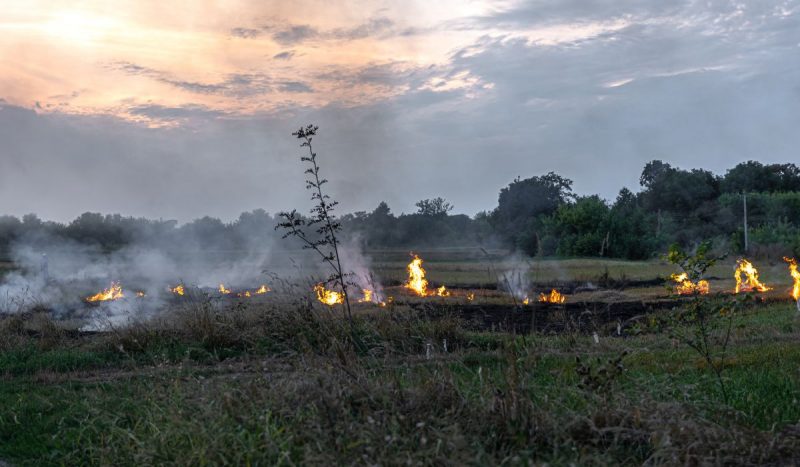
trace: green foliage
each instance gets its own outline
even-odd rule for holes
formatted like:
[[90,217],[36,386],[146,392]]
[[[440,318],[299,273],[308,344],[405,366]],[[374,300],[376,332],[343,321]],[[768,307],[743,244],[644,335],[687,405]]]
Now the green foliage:
[[800,169],[794,164],[771,164],[765,165],[759,162],[751,160],[740,164],[729,170],[722,179],[722,191],[726,193],[761,193],[794,192],[800,191]]
[[[652,258],[674,242],[686,248],[701,238],[729,241],[734,249],[741,250],[743,244],[741,191],[747,193],[752,253],[765,255],[798,254],[800,247],[800,168],[793,164],[763,164],[752,161],[736,165],[722,177],[701,169],[684,170],[657,159],[646,164],[640,176],[641,191],[634,193],[624,187],[612,204],[595,195],[576,197],[572,191],[572,181],[552,172],[524,179],[518,178],[500,190],[496,209],[472,217],[452,214],[453,205],[440,196],[416,202],[417,212],[395,215],[384,201],[372,211],[346,214],[338,219],[343,229],[356,234],[370,248],[484,247],[517,249],[529,255],[594,256],[634,259]],[[95,213],[84,213],[68,224],[44,222],[31,213],[19,219],[12,216],[0,216],[0,260],[9,258],[11,245],[23,239],[37,250],[46,251],[54,244],[52,237],[60,237],[107,252],[119,249],[133,242],[161,246],[166,252],[183,250],[187,244],[210,250],[237,250],[258,232],[260,241],[277,219],[262,210],[243,213],[235,222],[225,223],[209,216],[181,225],[171,220],[153,220]],[[322,240],[324,235],[313,230],[307,233],[312,242]],[[295,214],[300,222],[311,222],[315,214],[309,217]]]
[[708,269],[725,256],[711,256],[712,242],[707,240],[700,243],[696,248],[694,252],[690,254],[685,251],[677,244],[671,245],[665,259],[671,263],[679,266],[687,275],[692,282],[696,282],[702,278]]
[[562,256],[605,256],[610,235],[609,222],[610,209],[606,203],[596,195],[587,197],[578,197],[574,203],[565,204],[558,207],[555,213],[544,221],[544,230],[546,235],[556,239],[558,245],[555,254]]
[[[686,345],[703,358],[708,369],[716,378],[723,401],[728,405],[730,395],[723,374],[727,368],[726,363],[735,313],[741,305],[741,300],[735,298],[721,298],[710,300],[700,294],[699,290],[695,288],[689,302],[682,307],[677,314],[668,318],[670,335]],[[667,260],[681,268],[693,283],[699,281],[710,267],[722,258],[710,255],[711,245],[710,241],[704,241],[698,246],[693,254],[688,254],[676,245],[672,246],[666,256]]]
[[[526,230],[537,226],[530,222],[542,215],[550,215],[560,206],[573,198],[572,189],[572,181],[551,172],[542,176],[537,176],[522,180],[518,178],[500,191],[497,208],[492,212],[491,221],[496,232],[503,237],[508,245],[518,247],[522,236]],[[527,233],[527,252],[532,251],[531,244],[535,234]]]
[[437,198],[420,200],[415,205],[418,209],[417,215],[418,214],[425,216],[445,216],[453,209],[453,205],[440,197]]

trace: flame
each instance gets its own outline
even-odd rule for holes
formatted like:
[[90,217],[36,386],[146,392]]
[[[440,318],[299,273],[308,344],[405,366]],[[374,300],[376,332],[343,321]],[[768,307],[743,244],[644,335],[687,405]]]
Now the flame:
[[123,291],[121,286],[119,282],[112,282],[110,287],[90,297],[86,298],[86,301],[91,302],[105,301],[116,300],[124,297]]
[[409,277],[405,287],[413,291],[420,296],[425,296],[427,293],[427,288],[428,282],[425,278],[425,271],[422,266],[423,260],[414,254],[414,259],[408,264],[407,269]]
[[137,291],[136,294],[137,297],[141,298],[146,296],[146,293],[143,291]]
[[527,296],[523,299],[522,304],[524,305],[528,305],[530,302],[529,296],[528,298]]
[[800,271],[798,271],[798,266],[797,262],[794,258],[790,258],[784,257],[784,260],[789,263],[789,267],[790,273],[793,279],[793,284],[792,297],[796,300],[800,301]]
[[476,295],[472,292],[471,292],[469,293],[468,293],[466,298],[467,298],[468,301],[473,301],[475,296]]
[[258,295],[265,294],[271,290],[268,286],[262,285],[257,289],[252,291],[250,290],[246,290],[243,292],[236,293],[237,297],[251,298],[254,295]]
[[540,293],[538,299],[539,302],[546,303],[565,303],[566,297],[560,293],[556,289],[552,289],[550,294]]
[[678,284],[674,289],[681,295],[688,295],[696,293],[705,295],[709,293],[710,289],[709,281],[704,280],[700,280],[695,284],[688,278],[688,274],[684,272],[680,274],[672,274],[671,279]]
[[171,292],[180,296],[184,296],[185,294],[185,289],[183,284],[180,284],[172,288],[169,289]]
[[231,292],[231,290],[230,289],[226,289],[224,285],[221,282],[218,289],[218,291],[222,294],[230,294]]
[[326,289],[322,283],[318,283],[314,288],[318,300],[323,303],[330,306],[343,303],[344,301],[344,296],[342,293],[335,291]]
[[363,297],[357,301],[360,303],[372,302],[373,300],[373,291],[369,289],[362,289]]
[[442,297],[447,297],[451,295],[451,292],[447,290],[445,286],[444,285],[440,287],[436,290],[436,295]]
[[[737,263],[737,268],[735,272],[736,285],[735,289],[735,293],[751,291],[765,292],[773,289],[761,283],[758,279],[758,272],[754,266],[748,261],[744,259],[740,259]],[[743,281],[743,275],[745,276]]]

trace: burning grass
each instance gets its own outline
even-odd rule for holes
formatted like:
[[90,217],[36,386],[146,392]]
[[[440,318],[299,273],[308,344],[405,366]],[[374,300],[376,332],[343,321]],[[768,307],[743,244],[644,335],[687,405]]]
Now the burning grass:
[[112,282],[110,287],[96,294],[86,298],[86,301],[91,303],[98,302],[118,300],[125,297],[121,284],[118,282]]
[[788,262],[790,275],[793,280],[792,292],[791,293],[792,298],[800,303],[800,271],[798,271],[798,266],[797,261],[793,258],[788,258],[784,257],[784,261]]
[[750,262],[745,259],[740,259],[737,263],[737,267],[735,271],[735,278],[736,282],[735,293],[746,292],[766,292],[772,290],[771,288],[760,282],[758,270]]
[[313,288],[318,301],[328,306],[332,306],[344,303],[344,294],[340,292],[332,290],[327,289],[324,284],[320,283]]
[[688,278],[688,274],[684,272],[680,274],[672,274],[670,277],[675,284],[675,291],[681,295],[689,295],[696,294],[707,295],[710,291],[710,283],[706,280],[700,280],[695,283]]
[[548,294],[543,293],[539,294],[538,301],[541,303],[546,303],[561,304],[566,302],[566,297],[555,289],[552,289],[550,293]]

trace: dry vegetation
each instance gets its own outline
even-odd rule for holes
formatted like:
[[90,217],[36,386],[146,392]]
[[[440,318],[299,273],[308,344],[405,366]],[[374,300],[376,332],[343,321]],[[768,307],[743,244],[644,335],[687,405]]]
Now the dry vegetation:
[[659,319],[652,319],[624,337],[583,335],[573,331],[554,336],[467,332],[455,314],[434,319],[401,306],[355,316],[356,330],[365,347],[357,352],[349,345],[350,329],[341,317],[301,302],[292,306],[255,303],[226,307],[199,301],[178,308],[161,319],[130,325],[110,333],[90,334],[67,330],[43,314],[16,315],[0,321],[0,399],[0,458],[19,465],[78,464],[125,465],[168,464],[186,465],[359,464],[621,464],[788,464],[800,462],[800,351],[796,344],[800,329],[794,307],[787,304],[746,308],[734,320],[729,368],[724,375],[731,394],[725,405],[702,359],[661,332]]

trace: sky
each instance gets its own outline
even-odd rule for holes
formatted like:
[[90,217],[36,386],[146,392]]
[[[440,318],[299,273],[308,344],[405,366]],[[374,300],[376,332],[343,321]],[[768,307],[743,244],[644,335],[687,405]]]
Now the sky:
[[67,221],[87,211],[188,221],[206,215],[232,220],[242,211],[263,208],[270,212],[309,207],[298,143],[290,134],[308,122],[321,126],[315,145],[331,194],[340,201],[340,212],[369,211],[385,200],[395,213],[413,212],[417,200],[441,196],[466,215],[495,208],[499,190],[514,180],[554,172],[573,180],[575,192],[613,199],[622,186],[637,190],[643,164],[656,158],[683,168],[701,167],[720,173],[744,160],[800,163],[800,1],[579,0],[423,1],[116,0],[4,0],[0,14],[0,214],[20,215],[31,212],[47,219]]

